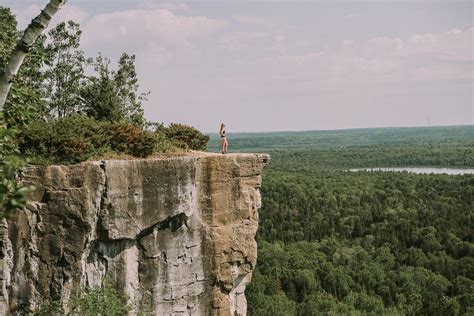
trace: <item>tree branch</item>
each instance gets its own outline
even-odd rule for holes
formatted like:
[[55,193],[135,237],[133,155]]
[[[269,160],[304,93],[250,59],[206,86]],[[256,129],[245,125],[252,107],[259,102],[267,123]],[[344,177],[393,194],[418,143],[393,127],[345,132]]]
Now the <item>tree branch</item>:
[[33,19],[25,31],[22,37],[13,51],[4,70],[0,73],[0,111],[2,111],[12,83],[21,66],[26,55],[43,31],[46,29],[52,18],[61,8],[65,4],[66,0],[50,0],[50,1],[37,17]]

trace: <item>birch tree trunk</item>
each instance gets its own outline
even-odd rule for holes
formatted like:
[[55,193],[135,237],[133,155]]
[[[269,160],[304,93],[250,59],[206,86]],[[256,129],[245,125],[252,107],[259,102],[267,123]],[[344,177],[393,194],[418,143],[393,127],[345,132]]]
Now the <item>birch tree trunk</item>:
[[25,31],[21,39],[17,44],[10,57],[4,70],[0,75],[0,111],[2,111],[11,86],[12,82],[28,52],[41,34],[47,27],[52,18],[61,8],[67,0],[50,0],[50,1],[37,17],[33,19]]
[[[51,0],[36,18],[34,18],[25,31],[22,37],[11,54],[4,69],[0,71],[0,113],[2,112],[10,89],[14,78],[18,72],[28,52],[41,34],[47,27],[53,16],[57,13],[67,0]],[[4,315],[17,314],[10,311],[10,306],[15,306],[16,302],[9,302],[7,287],[10,282],[9,278],[5,277],[9,272],[9,267],[8,262],[4,259],[6,252],[7,243],[5,237],[8,233],[8,226],[4,219],[0,224],[0,252],[1,256],[0,263],[0,315]],[[4,127],[2,121],[0,127]]]

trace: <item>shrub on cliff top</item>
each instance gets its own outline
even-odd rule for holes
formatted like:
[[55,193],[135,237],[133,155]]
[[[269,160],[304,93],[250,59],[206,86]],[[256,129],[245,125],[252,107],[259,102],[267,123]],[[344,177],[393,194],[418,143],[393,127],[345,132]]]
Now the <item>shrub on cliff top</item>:
[[61,163],[75,163],[89,159],[95,156],[101,156],[108,153],[125,154],[142,158],[158,153],[165,152],[177,148],[199,150],[206,150],[209,137],[190,126],[178,124],[172,124],[168,127],[159,126],[154,132],[128,122],[119,122],[99,121],[91,117],[77,113],[65,117],[47,122],[35,122],[23,128],[19,136],[18,143],[21,152],[24,156],[31,157],[34,162]]
[[24,128],[19,136],[19,147],[21,152],[27,156],[38,158],[42,158],[56,162],[62,161],[69,162],[78,162],[89,158],[93,155],[99,153],[102,148],[102,144],[106,143],[106,137],[102,132],[103,124],[89,117],[77,114],[74,114],[62,119],[51,121],[47,123],[41,122],[34,122]]
[[63,163],[74,163],[86,160],[94,156],[103,154],[111,151],[139,157],[146,157],[152,154],[159,140],[155,134],[127,122],[113,123],[105,121],[98,121],[90,117],[79,114],[74,114],[64,118],[48,122],[35,122],[24,128],[19,137],[19,148],[23,154],[36,160]]
[[118,123],[112,124],[112,128],[108,130],[109,142],[112,149],[116,151],[126,153],[138,157],[147,157],[153,153],[158,139],[153,132],[145,130],[135,125],[128,123]]
[[185,149],[207,151],[207,145],[209,141],[210,137],[202,133],[198,130],[193,127],[187,125],[181,124],[172,123],[169,127],[162,128],[158,131],[163,133],[170,139],[171,139],[176,146]]

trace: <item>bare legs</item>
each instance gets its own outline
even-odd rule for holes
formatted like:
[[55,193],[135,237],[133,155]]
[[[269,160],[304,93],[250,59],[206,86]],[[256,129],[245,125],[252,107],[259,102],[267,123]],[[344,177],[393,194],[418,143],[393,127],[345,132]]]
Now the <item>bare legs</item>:
[[228,142],[226,138],[222,138],[221,141],[221,150],[222,154],[225,154],[229,152],[227,150],[228,146]]

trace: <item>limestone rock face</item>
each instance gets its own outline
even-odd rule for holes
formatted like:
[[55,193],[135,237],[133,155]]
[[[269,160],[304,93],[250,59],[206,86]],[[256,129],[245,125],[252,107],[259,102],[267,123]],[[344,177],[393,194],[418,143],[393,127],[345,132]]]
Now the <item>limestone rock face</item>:
[[260,199],[261,170],[269,159],[268,155],[252,154],[196,154],[191,156],[166,159],[95,161],[69,166],[30,167],[23,176],[23,182],[34,185],[37,189],[30,195],[30,205],[3,223],[4,227],[1,239],[0,277],[3,285],[0,295],[0,307],[13,313],[36,308],[46,300],[61,300],[65,306],[73,289],[86,286],[98,286],[107,281],[128,295],[132,315],[142,311],[157,315],[246,315],[245,285],[250,282],[257,255],[255,236],[257,230]]

